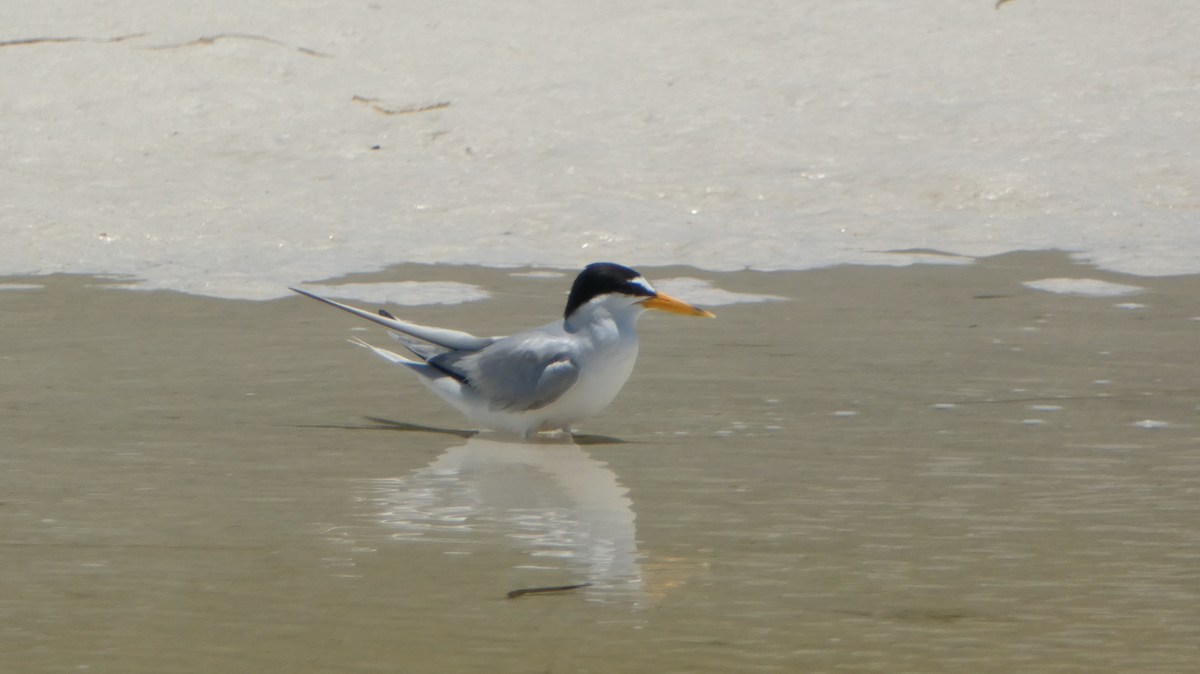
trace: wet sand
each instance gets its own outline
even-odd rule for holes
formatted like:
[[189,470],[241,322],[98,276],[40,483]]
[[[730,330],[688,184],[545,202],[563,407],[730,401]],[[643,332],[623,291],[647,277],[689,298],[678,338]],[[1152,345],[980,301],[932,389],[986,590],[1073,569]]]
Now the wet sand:
[[[714,274],[687,269],[644,270],[650,278],[705,277],[727,290],[788,296],[789,302],[726,306],[712,322],[651,314],[641,320],[642,352],[632,380],[608,411],[582,426],[590,443],[522,445],[400,428],[403,423],[462,430],[461,419],[413,380],[343,340],[352,334],[387,345],[383,332],[303,298],[254,303],[104,288],[111,281],[69,276],[0,279],[45,288],[0,291],[0,587],[0,663],[4,672],[710,672],[932,671],[965,672],[1188,672],[1200,654],[1200,467],[1196,343],[1200,277],[1138,278],[1098,272],[1053,252],[981,259],[976,265]],[[410,320],[498,335],[555,318],[570,279],[514,277],[499,269],[403,266],[354,281],[449,280],[477,283],[495,294],[491,300],[457,306],[392,309]],[[1064,275],[1141,285],[1145,293],[1118,299],[1065,296],[1026,289],[1022,282]],[[590,588],[508,599],[509,590],[585,582]]]

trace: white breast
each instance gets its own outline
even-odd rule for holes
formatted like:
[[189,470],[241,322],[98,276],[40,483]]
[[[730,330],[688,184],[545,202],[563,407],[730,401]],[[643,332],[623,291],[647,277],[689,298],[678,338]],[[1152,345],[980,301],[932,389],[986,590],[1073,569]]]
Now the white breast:
[[631,375],[638,352],[638,342],[634,324],[641,311],[608,312],[603,306],[595,307],[574,335],[577,339],[574,356],[580,364],[580,375],[574,386],[552,403],[540,409],[521,413],[496,412],[477,406],[469,415],[473,422],[485,427],[526,434],[540,430],[554,430],[566,428],[603,410],[614,399]]

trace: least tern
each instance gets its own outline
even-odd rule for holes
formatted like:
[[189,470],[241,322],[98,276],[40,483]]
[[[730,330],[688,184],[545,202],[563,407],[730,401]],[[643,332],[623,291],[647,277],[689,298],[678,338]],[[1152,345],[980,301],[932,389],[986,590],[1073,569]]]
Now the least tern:
[[649,308],[690,316],[713,317],[712,313],[658,292],[636,271],[614,263],[595,263],[586,267],[573,282],[562,320],[510,336],[478,337],[464,332],[403,322],[382,309],[376,314],[321,297],[295,288],[291,290],[389,328],[389,335],[420,359],[413,360],[357,339],[349,340],[416,373],[420,381],[479,427],[529,436],[539,431],[570,430],[571,425],[604,409],[615,397],[632,373],[638,350],[635,322]]

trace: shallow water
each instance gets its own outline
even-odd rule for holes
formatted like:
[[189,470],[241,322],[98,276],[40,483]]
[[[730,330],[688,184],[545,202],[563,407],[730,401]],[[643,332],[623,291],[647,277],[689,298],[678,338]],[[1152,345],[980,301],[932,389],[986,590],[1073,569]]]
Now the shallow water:
[[[302,298],[256,303],[103,288],[108,281],[85,277],[8,278],[4,282],[46,287],[0,291],[0,425],[0,650],[4,672],[441,672],[897,671],[1024,672],[1185,672],[1194,669],[1200,626],[1200,464],[1194,348],[1200,277],[1140,278],[1098,272],[1058,254],[1011,254],[963,267],[841,268],[803,272],[710,274],[689,269],[645,270],[651,279],[694,275],[730,291],[789,297],[788,301],[722,307],[712,322],[652,314],[641,320],[642,352],[635,375],[610,409],[584,426],[580,444],[513,445],[488,437],[407,429],[404,424],[461,430],[461,421],[419,385],[342,340],[354,334],[384,344],[382,332]],[[568,279],[513,276],[496,269],[404,266],[350,281],[458,280],[486,288],[493,298],[459,306],[394,309],[411,320],[499,334],[555,318]],[[1138,294],[1099,298],[1041,292],[1023,283],[1058,277],[1089,278],[1145,288]],[[506,598],[513,589],[588,582],[593,586],[564,593]]]

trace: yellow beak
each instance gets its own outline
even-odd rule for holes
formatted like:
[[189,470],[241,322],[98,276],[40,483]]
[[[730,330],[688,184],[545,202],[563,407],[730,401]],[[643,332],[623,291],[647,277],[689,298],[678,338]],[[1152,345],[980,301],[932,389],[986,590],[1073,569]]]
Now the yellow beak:
[[681,300],[663,294],[659,294],[655,297],[649,298],[640,302],[645,307],[683,315],[712,318],[716,316],[712,312],[697,308]]

